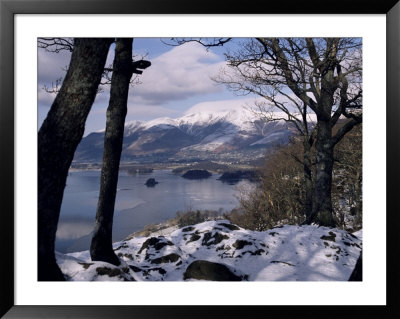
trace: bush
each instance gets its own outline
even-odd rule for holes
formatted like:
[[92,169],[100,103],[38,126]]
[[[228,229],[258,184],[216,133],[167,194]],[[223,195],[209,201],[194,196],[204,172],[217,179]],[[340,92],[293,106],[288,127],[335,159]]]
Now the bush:
[[231,222],[245,228],[258,231],[263,231],[284,223],[287,224],[296,224],[302,222],[305,218],[303,211],[303,200],[304,194],[303,187],[302,166],[291,156],[295,152],[299,152],[298,147],[293,144],[277,149],[267,157],[264,167],[260,170],[261,174],[261,180],[256,187],[248,189],[243,188],[239,190],[239,199],[240,207],[225,215]]
[[180,228],[191,225],[194,225],[205,221],[218,219],[221,218],[222,214],[222,209],[221,209],[217,211],[203,210],[190,210],[186,212],[182,212],[178,211],[176,214],[175,222]]

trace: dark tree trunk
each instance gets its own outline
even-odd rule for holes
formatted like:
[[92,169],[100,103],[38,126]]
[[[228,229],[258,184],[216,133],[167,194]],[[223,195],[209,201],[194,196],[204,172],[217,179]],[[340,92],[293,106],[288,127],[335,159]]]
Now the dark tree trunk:
[[113,40],[104,38],[90,39],[81,39],[74,40],[74,46],[68,71],[61,88],[54,101],[51,108],[38,133],[38,281],[51,281],[64,280],[64,276],[57,265],[54,252],[57,227],[63,195],[69,168],[76,149],[83,136],[86,119],[94,101],[101,78],[110,44]]
[[120,264],[119,258],[115,254],[112,247],[112,232],[114,209],[118,179],[119,166],[122,149],[124,126],[127,109],[127,104],[130,80],[132,75],[132,38],[128,39],[118,39],[116,42],[115,54],[111,84],[110,99],[107,114],[106,130],[104,140],[104,144],[103,163],[101,175],[100,192],[96,216],[94,231],[91,243],[90,252],[92,260],[97,261],[104,261],[116,265]]
[[313,189],[312,172],[311,150],[311,146],[308,140],[309,139],[305,139],[303,143],[303,161],[304,181],[305,193],[304,204],[304,208],[307,221],[310,218],[312,211]]
[[333,154],[333,146],[331,140],[331,136],[332,132],[330,122],[319,119],[318,122],[318,126],[316,144],[316,167],[312,213],[309,222],[315,222],[319,225],[324,226],[335,227],[335,222],[333,216],[332,203],[331,199],[332,177],[334,159]]
[[361,252],[359,257],[357,260],[356,265],[353,271],[348,280],[349,281],[362,281],[362,252]]

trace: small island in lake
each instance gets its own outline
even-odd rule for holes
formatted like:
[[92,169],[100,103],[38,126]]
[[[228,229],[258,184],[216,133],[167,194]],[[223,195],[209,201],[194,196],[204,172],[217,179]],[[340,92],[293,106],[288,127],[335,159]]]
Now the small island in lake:
[[260,178],[259,177],[256,172],[252,170],[248,170],[244,171],[238,170],[239,171],[224,172],[218,179],[225,183],[234,184],[244,179],[246,179],[253,182],[258,180]]
[[146,182],[145,185],[148,187],[153,187],[157,184],[159,183],[153,178],[149,178]]
[[190,179],[204,179],[209,177],[213,175],[212,174],[206,170],[198,170],[194,169],[196,170],[190,170],[186,172],[186,173],[182,175],[183,178]]

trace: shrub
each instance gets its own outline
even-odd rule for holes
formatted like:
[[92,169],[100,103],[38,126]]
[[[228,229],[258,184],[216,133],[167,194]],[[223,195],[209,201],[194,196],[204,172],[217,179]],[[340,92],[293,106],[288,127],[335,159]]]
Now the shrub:
[[295,224],[304,220],[303,207],[303,202],[304,192],[302,189],[302,168],[290,154],[299,150],[292,145],[289,145],[275,150],[274,152],[266,157],[265,165],[260,169],[261,175],[261,181],[252,188],[243,188],[239,190],[239,199],[240,207],[225,215],[231,222],[245,228],[258,231],[263,231],[274,227],[282,223]]
[[222,209],[218,210],[219,211],[203,210],[190,210],[186,212],[177,211],[176,215],[175,222],[180,228],[185,226],[194,225],[205,221],[218,219],[221,218],[222,214]]

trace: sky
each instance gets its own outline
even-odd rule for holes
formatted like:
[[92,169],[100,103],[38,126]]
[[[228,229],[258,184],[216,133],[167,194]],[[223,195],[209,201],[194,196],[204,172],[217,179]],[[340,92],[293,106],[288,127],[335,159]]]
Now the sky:
[[[201,103],[206,102],[210,105],[224,103],[237,105],[242,99],[244,105],[249,102],[249,97],[238,96],[228,90],[222,85],[218,85],[212,80],[226,65],[223,53],[237,44],[233,43],[220,47],[207,49],[200,44],[195,42],[186,43],[180,46],[171,46],[164,43],[170,39],[150,38],[134,38],[133,49],[134,60],[145,59],[151,61],[152,65],[137,77],[140,83],[130,87],[128,102],[128,111],[126,122],[135,120],[146,121],[162,117],[176,118],[181,116],[189,109]],[[51,53],[39,48],[38,53],[38,130],[49,110],[56,94],[45,92],[44,86],[51,87],[56,80],[64,77],[70,58],[70,52],[64,51],[58,53]],[[103,92],[98,94],[87,119],[84,136],[92,132],[104,129],[106,121],[106,113],[109,97],[109,86],[102,86]],[[112,65],[114,54],[114,45],[112,45],[108,54],[106,66]]]

